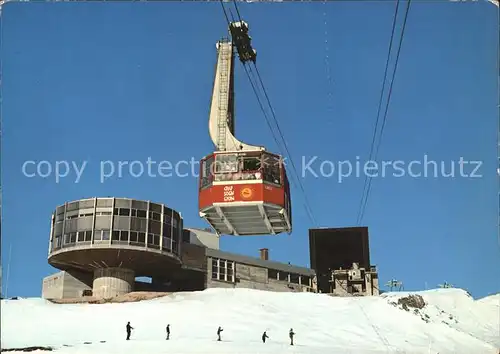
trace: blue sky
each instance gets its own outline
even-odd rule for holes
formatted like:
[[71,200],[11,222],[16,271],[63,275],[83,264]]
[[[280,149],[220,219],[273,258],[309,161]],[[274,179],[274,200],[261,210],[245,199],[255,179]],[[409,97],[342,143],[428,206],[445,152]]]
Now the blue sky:
[[[100,160],[161,161],[197,160],[214,150],[208,134],[208,112],[215,62],[215,42],[228,32],[219,3],[9,3],[3,7],[2,25],[3,97],[2,167],[3,201],[2,260],[5,284],[9,248],[11,252],[8,296],[40,296],[42,278],[56,271],[46,263],[51,213],[56,206],[75,199],[98,196],[119,196],[162,202],[183,213],[186,226],[207,227],[197,214],[197,178],[132,177],[126,170],[121,178],[111,178],[100,184]],[[424,155],[435,161],[482,160],[481,178],[426,178],[396,177],[374,178],[363,224],[369,226],[372,263],[378,265],[381,282],[394,278],[404,281],[406,289],[423,289],[446,281],[470,291],[477,298],[500,290],[499,284],[492,281],[500,266],[497,232],[498,205],[496,167],[498,13],[490,3],[414,2],[410,11],[384,136],[377,160],[423,160]],[[253,43],[258,51],[258,66],[295,163],[300,170],[302,157],[318,156],[318,161],[366,160],[368,154],[375,120],[394,8],[394,2],[240,4],[240,13],[250,24]],[[319,227],[355,226],[364,179],[351,176],[339,183],[336,176],[315,178],[308,174],[302,181]],[[292,189],[294,228],[292,236],[223,238],[221,244],[225,250],[257,256],[259,247],[268,247],[274,260],[309,266],[308,230],[312,225],[303,207],[301,191]],[[278,151],[244,72],[238,63],[236,89],[237,136],[246,143],[266,145],[270,151]],[[73,172],[57,184],[54,178],[26,178],[20,169],[26,160],[68,161],[87,165],[78,184]],[[325,62],[326,44],[333,83],[328,83]]]

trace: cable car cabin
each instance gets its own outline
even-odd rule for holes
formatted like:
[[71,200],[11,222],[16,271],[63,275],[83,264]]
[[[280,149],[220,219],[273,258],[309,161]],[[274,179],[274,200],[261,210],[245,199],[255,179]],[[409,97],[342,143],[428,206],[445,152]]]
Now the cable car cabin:
[[204,158],[200,164],[199,201],[200,216],[205,219],[216,231],[220,235],[261,235],[278,234],[284,232],[290,233],[292,228],[290,189],[283,161],[279,156],[262,151],[230,152],[216,152]]
[[243,21],[239,21],[237,22],[231,22],[229,26],[229,30],[235,47],[236,47],[240,61],[244,63],[248,61],[256,62],[256,50],[252,48],[251,42],[251,38],[248,34],[248,30],[249,28],[247,23]]

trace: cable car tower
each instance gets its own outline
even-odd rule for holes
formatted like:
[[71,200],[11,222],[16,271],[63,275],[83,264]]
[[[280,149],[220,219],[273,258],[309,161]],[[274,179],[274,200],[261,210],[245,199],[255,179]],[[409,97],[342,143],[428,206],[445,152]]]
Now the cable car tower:
[[235,50],[244,66],[248,61],[256,63],[256,52],[251,45],[251,39],[248,34],[248,24],[243,21],[229,23],[230,39],[225,38],[217,41],[217,61],[209,117],[209,133],[216,151],[201,160],[199,186],[199,215],[206,220],[218,235],[233,235],[238,236],[279,234],[284,232],[291,233],[292,227],[290,190],[289,183],[281,156],[267,152],[265,147],[250,145],[240,141],[234,135],[235,120],[234,115],[234,59]]

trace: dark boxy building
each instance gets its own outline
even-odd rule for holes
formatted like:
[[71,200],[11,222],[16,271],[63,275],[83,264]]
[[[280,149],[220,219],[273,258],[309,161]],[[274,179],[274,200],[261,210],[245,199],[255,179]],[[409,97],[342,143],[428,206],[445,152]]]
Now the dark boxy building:
[[349,228],[332,228],[310,229],[309,232],[310,256],[311,268],[318,270],[337,269],[341,268],[345,269],[351,267],[353,262],[358,263],[360,267],[368,269],[370,265],[368,231],[368,227],[353,227]]
[[[309,229],[310,259],[311,267],[317,273],[318,291],[329,293],[339,293],[345,291],[351,293],[357,291],[356,281],[359,282],[359,293],[369,293],[378,292],[378,281],[375,267],[370,264],[368,227],[351,227],[349,228],[333,228]],[[370,289],[374,286],[376,289]]]

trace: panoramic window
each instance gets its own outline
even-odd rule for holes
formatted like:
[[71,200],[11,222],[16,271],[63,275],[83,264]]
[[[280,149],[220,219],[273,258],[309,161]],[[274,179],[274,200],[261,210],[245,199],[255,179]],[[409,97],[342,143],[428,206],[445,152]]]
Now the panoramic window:
[[175,228],[173,228],[172,238],[174,241],[178,241],[180,237],[179,233],[183,231],[178,228],[173,227]]
[[129,231],[120,231],[120,241],[128,242]]
[[149,219],[151,219],[157,221],[161,221],[161,214],[156,212],[150,211],[149,214]]
[[[149,223],[148,231],[151,233],[158,235],[162,234],[161,233],[161,229],[162,225],[160,222],[150,220]],[[168,229],[168,226],[167,227]]]
[[217,173],[231,173],[238,172],[238,156],[234,154],[225,154],[223,155],[217,155],[216,157],[215,164],[216,162],[215,171]]
[[118,215],[119,214],[121,216],[130,216],[130,209],[125,208],[121,208],[120,207]]
[[79,231],[77,237],[77,241],[80,242],[91,241],[92,231],[88,230],[89,231]]
[[171,225],[164,225],[163,230],[163,234],[161,235],[169,238],[173,237],[172,236],[172,229]]
[[94,235],[94,241],[98,241],[102,240],[102,237],[101,230],[95,230]]
[[133,218],[129,221],[131,221],[130,225],[130,229],[134,231],[146,231],[147,227],[147,220],[142,218]]
[[243,172],[250,172],[257,171],[259,170],[261,166],[261,162],[259,157],[243,157],[242,162],[242,168]]
[[281,179],[280,158],[272,155],[266,154],[263,162],[264,168],[264,180],[271,183],[276,184],[281,184]]
[[211,185],[212,179],[212,171],[214,158],[213,156],[203,161],[202,173],[201,184],[200,188],[205,188]]
[[162,237],[162,248],[166,250],[171,250],[171,239],[167,237],[163,236],[165,237]]
[[256,156],[241,156],[240,159],[241,173],[239,173],[236,179],[243,180],[253,180],[262,179],[261,167],[262,167],[260,154]]
[[100,211],[102,212],[97,212],[96,215],[99,216],[108,216],[112,214],[111,212],[107,211]]

